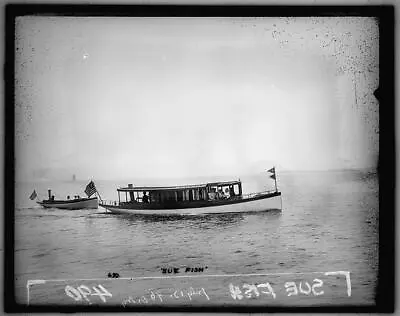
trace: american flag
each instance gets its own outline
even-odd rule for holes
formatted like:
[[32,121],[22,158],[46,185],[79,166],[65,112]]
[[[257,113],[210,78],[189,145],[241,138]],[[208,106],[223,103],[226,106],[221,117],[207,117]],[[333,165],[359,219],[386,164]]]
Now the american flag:
[[96,192],[97,192],[95,185],[93,181],[89,181],[91,182],[86,186],[85,192],[88,196],[89,197],[95,193]]

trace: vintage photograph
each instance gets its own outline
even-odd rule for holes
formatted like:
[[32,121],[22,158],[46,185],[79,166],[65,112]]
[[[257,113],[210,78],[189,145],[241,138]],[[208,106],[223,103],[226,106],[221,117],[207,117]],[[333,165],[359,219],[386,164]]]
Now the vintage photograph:
[[379,19],[369,16],[172,16],[87,16],[68,14],[24,14],[15,18],[14,70],[15,156],[14,266],[15,296],[18,304],[26,306],[53,306],[85,308],[117,307],[123,310],[147,307],[278,307],[375,306],[379,268],[379,200],[378,163],[380,142],[378,88],[380,83],[379,50]]

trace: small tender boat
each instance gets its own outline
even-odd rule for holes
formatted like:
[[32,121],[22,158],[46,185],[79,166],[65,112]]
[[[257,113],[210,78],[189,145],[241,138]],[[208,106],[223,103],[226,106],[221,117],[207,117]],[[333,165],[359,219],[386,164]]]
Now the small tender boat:
[[[73,198],[75,199],[70,199],[68,195],[67,200],[55,200],[55,196],[51,194],[50,188],[48,191],[48,199],[41,201],[37,201],[37,203],[45,208],[54,208],[74,210],[81,209],[98,209],[98,197],[89,197],[95,193],[99,194],[98,193],[93,180],[86,186],[85,192],[88,196],[87,198],[81,197],[78,195]],[[34,190],[30,197],[31,201],[37,198],[36,190]]]
[[42,206],[46,208],[52,208],[67,209],[71,210],[82,209],[97,209],[98,207],[98,200],[97,196],[92,198],[78,198],[63,200],[51,200],[53,199],[48,200],[38,201],[37,203]]
[[[254,212],[268,211],[273,210],[282,210],[281,192],[278,191],[276,184],[275,168],[268,170],[274,174],[270,177],[275,179],[275,190],[248,194],[242,194],[242,184],[240,180],[234,181],[206,183],[196,185],[153,187],[147,186],[134,186],[130,184],[126,187],[117,188],[118,196],[118,202],[111,202],[101,201],[99,205],[105,208],[110,212],[124,214],[161,215],[189,215],[212,214]],[[121,192],[125,197],[125,201],[121,201]]]

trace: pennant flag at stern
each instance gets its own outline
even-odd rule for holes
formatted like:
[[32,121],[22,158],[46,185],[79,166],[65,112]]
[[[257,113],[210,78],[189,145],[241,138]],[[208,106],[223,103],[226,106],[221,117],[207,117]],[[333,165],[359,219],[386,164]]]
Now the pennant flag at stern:
[[267,171],[275,174],[275,167],[274,167],[270,169]]

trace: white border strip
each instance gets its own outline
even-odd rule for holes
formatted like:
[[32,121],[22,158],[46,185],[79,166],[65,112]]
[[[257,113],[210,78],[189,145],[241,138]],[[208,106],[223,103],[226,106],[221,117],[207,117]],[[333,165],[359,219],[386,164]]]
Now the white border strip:
[[284,275],[323,274],[328,276],[331,275],[343,275],[346,277],[347,291],[348,296],[351,296],[351,290],[350,271],[335,271],[333,272],[294,272],[272,273],[250,274],[234,274],[196,275],[162,276],[137,277],[115,278],[94,278],[62,279],[53,279],[45,280],[41,279],[35,280],[28,280],[26,285],[27,289],[27,303],[29,306],[30,296],[30,286],[38,284],[44,284],[48,282],[56,282],[79,281],[99,281],[122,280],[137,280],[160,279],[168,279],[191,278],[196,278],[219,277],[237,277],[246,276],[244,277],[253,276],[273,276]]

